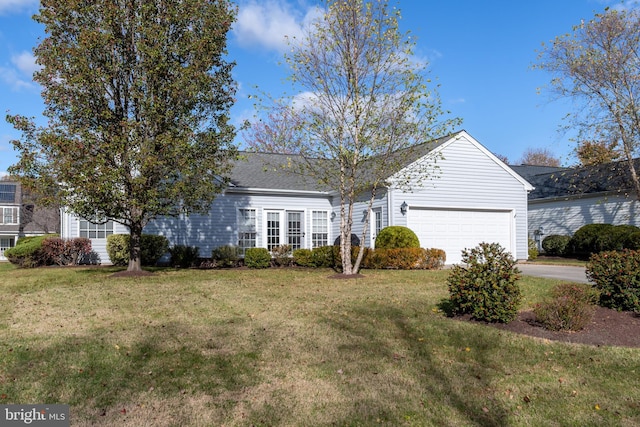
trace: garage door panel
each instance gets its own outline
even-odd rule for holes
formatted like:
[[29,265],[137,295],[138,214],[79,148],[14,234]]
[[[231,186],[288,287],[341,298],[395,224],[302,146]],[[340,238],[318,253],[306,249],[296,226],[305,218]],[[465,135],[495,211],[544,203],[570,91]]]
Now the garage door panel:
[[510,252],[512,251],[512,215],[510,211],[469,210],[455,209],[431,209],[410,207],[408,214],[408,225],[418,236],[422,247],[442,249],[447,253],[447,264],[460,262],[462,249],[475,247],[482,242],[497,242]]

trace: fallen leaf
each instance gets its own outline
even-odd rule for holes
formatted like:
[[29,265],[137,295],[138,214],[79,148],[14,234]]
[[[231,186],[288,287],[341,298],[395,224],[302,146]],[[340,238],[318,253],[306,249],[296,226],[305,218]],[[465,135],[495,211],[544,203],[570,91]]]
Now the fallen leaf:
[[482,410],[483,412],[488,413],[489,411],[489,409],[485,407],[483,407]]
[[126,408],[123,408],[120,412],[120,413],[124,414],[128,413],[127,412]]

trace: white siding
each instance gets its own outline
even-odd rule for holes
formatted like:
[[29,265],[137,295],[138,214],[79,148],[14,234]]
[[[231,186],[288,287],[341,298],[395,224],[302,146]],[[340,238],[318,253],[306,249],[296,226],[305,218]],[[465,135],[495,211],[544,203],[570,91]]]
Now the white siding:
[[640,202],[632,198],[619,195],[604,196],[562,200],[534,200],[529,205],[529,235],[534,237],[534,232],[542,227],[544,233],[542,237],[553,234],[571,235],[583,225],[595,223],[605,223],[617,225],[626,224],[640,226]]
[[461,209],[483,211],[513,211],[514,225],[513,223],[515,252],[513,256],[517,259],[528,259],[527,234],[527,189],[531,187],[470,137],[465,135],[442,147],[442,158],[437,159],[438,177],[423,184],[422,188],[413,188],[408,193],[395,188],[390,195],[391,205],[391,225],[407,225],[407,215],[401,215],[400,207],[404,201],[411,208]]

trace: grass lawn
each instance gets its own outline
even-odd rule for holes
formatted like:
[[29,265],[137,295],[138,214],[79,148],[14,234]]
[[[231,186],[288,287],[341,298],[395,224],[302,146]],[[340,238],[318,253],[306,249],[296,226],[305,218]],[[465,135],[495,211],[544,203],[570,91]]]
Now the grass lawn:
[[[640,349],[596,347],[555,343],[518,335],[477,324],[447,319],[437,309],[438,302],[447,296],[446,271],[364,271],[366,279],[329,280],[330,270],[161,270],[153,277],[111,279],[114,268],[51,268],[20,270],[0,265],[0,403],[70,403],[72,425],[255,426],[374,426],[629,426],[640,425]],[[526,306],[530,306],[556,282],[552,280],[522,278]]]

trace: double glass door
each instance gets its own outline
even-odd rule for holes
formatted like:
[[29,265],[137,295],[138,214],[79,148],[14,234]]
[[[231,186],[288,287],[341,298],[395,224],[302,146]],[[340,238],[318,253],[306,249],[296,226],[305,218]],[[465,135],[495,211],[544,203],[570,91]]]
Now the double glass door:
[[270,211],[266,211],[266,229],[267,249],[271,251],[276,247],[283,245],[289,245],[292,251],[303,247],[303,240],[305,236],[304,229],[304,224],[303,220],[304,216],[302,211],[279,211],[274,210]]

